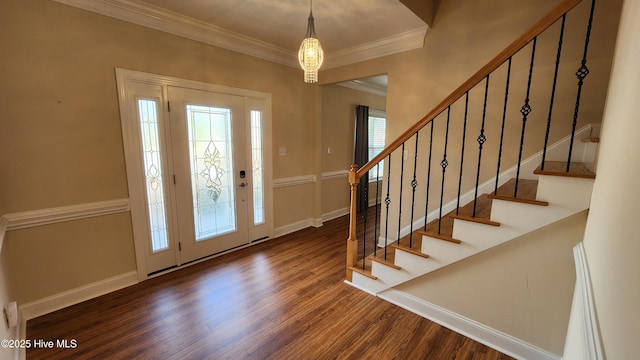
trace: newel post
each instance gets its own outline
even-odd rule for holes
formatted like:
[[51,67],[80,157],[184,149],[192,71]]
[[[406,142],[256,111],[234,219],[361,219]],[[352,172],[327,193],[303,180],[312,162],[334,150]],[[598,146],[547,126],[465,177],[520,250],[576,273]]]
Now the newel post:
[[349,236],[347,240],[347,251],[346,274],[347,281],[352,281],[352,270],[349,269],[357,264],[357,243],[356,232],[357,212],[356,208],[357,202],[357,191],[359,180],[356,173],[358,169],[358,165],[353,164],[351,167],[348,178],[350,185],[350,207],[349,230]]

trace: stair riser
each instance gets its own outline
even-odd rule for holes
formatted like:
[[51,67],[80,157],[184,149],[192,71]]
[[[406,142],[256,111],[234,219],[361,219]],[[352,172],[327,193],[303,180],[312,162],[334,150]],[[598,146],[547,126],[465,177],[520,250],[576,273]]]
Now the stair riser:
[[537,193],[537,200],[547,201],[551,204],[564,207],[575,210],[575,212],[588,209],[591,197],[593,187],[594,179],[574,178],[566,177],[541,175],[539,181]]
[[497,200],[493,202],[491,217],[502,224],[500,229],[514,233],[514,237],[534,230],[555,222],[585,209],[578,209],[565,206],[558,206],[554,205],[544,206],[538,206]]

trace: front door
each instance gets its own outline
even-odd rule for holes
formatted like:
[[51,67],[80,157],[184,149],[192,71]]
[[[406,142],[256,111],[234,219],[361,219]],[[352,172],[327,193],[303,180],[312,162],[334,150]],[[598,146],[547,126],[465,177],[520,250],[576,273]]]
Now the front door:
[[122,121],[136,252],[140,278],[144,278],[150,274],[243,246],[268,237],[272,226],[270,207],[270,164],[266,155],[270,152],[267,121],[270,98],[258,93],[170,78],[160,77],[118,69]]
[[246,244],[251,241],[248,230],[250,223],[248,207],[248,193],[250,189],[247,176],[251,173],[247,166],[248,162],[245,141],[245,119],[243,97],[183,88],[169,87],[168,94],[171,107],[171,133],[175,182],[176,208],[179,246],[183,263]]

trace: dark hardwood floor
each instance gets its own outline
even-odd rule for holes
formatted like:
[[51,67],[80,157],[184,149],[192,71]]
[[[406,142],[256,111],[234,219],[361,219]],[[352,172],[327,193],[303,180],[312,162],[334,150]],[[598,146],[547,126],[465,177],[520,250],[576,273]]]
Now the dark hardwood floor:
[[323,227],[307,229],[169,273],[121,290],[29,321],[27,325],[27,339],[59,340],[76,340],[76,349],[27,349],[27,359],[511,359],[505,355],[414,314],[354,288],[344,283],[347,229],[347,218],[343,217],[326,223]]

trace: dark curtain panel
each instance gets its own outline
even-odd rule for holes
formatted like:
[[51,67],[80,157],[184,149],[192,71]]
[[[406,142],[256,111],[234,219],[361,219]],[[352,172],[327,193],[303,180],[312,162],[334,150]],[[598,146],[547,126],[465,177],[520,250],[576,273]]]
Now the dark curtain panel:
[[[355,130],[354,153],[354,164],[356,164],[360,167],[367,163],[369,159],[368,152],[368,127],[369,107],[365,105],[356,105],[355,112]],[[368,176],[364,175],[360,180],[357,193],[357,211],[363,211],[368,205],[368,201],[364,191],[368,188]]]

